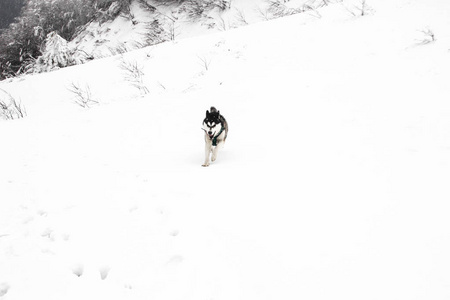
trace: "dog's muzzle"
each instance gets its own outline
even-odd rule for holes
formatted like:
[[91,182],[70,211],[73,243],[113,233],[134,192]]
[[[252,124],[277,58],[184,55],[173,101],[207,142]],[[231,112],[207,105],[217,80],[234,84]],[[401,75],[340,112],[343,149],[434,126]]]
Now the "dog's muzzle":
[[203,132],[204,130],[205,132],[211,140],[214,138],[215,132],[210,131],[206,131],[206,130],[202,128]]

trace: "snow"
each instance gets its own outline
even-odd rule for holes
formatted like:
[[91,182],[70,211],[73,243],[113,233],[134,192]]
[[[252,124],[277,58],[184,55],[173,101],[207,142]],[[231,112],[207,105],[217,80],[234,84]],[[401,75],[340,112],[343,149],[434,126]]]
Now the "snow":
[[[447,1],[400,0],[393,3],[381,0],[368,2],[374,12],[361,18],[351,15],[352,3],[335,4],[319,9],[320,18],[305,13],[213,34],[187,38],[57,71],[0,82],[0,86],[26,106],[27,118],[1,122],[0,133],[2,140],[0,235],[0,300],[101,298],[115,299],[449,299],[450,225],[449,217],[450,141],[449,65],[450,31]],[[219,109],[231,127],[225,147],[211,167],[203,168],[203,134],[200,123],[211,104]],[[131,84],[120,65],[124,61],[141,65],[147,95]],[[73,83],[89,88],[97,103],[86,109],[76,104],[68,88]],[[435,42],[421,43],[426,27],[436,34]]]

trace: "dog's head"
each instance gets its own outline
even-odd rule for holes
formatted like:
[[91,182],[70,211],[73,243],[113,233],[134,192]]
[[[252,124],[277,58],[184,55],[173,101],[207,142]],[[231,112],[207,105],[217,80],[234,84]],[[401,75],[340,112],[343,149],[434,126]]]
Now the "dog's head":
[[205,132],[209,137],[212,140],[215,135],[215,134],[220,132],[222,128],[222,123],[220,119],[220,112],[211,110],[211,112],[210,113],[207,109],[206,113],[206,117],[203,122],[203,129]]

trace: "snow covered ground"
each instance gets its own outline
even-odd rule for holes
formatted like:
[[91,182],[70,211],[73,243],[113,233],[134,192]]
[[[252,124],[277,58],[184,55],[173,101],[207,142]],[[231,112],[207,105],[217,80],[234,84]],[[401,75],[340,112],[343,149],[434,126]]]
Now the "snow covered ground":
[[[353,16],[354,7],[348,2],[327,6],[319,10],[320,17],[305,13],[210,35],[185,39],[49,73],[0,82],[0,87],[21,101],[27,111],[27,118],[0,122],[1,149],[0,194],[0,300],[47,299],[285,299],[446,299],[450,298],[450,225],[449,213],[450,152],[450,22],[448,1],[426,0],[371,1],[368,16]],[[230,130],[225,148],[211,167],[203,168],[203,132],[199,129],[206,110],[214,104],[229,121]],[[81,108],[69,87],[91,92],[90,108]],[[144,74],[137,82],[122,66],[140,66]],[[422,31],[433,31],[436,41]]]

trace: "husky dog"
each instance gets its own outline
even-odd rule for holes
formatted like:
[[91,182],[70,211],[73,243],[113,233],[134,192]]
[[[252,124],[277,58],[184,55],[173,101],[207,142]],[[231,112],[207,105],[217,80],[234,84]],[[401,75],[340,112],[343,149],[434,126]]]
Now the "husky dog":
[[201,166],[207,167],[210,163],[210,154],[212,151],[211,161],[215,161],[217,157],[218,150],[223,147],[228,133],[228,125],[225,119],[215,107],[211,107],[209,112],[207,109],[205,118],[203,121],[203,128],[201,129],[205,131],[205,163]]

